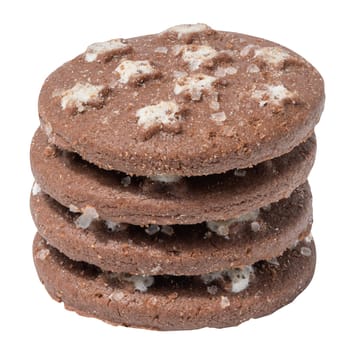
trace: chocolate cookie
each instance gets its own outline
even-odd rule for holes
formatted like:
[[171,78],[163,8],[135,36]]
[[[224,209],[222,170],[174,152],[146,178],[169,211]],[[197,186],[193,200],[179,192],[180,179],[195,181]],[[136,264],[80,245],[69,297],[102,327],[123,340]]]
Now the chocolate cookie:
[[123,222],[140,225],[155,224],[163,225],[178,224],[191,224],[214,220],[226,220],[260,208],[290,195],[294,189],[305,182],[314,161],[316,149],[316,142],[314,136],[285,155],[275,159],[270,160],[248,169],[229,171],[223,174],[182,178],[177,182],[165,183],[142,177],[131,177],[120,172],[102,170],[83,161],[78,155],[61,151],[54,147],[48,145],[46,136],[41,131],[37,131],[33,139],[31,149],[31,158],[32,170],[36,180],[45,192],[66,207],[72,207],[76,211],[83,211],[89,207],[93,207],[96,211],[95,215],[103,219],[118,222]]
[[279,256],[288,247],[292,246],[299,240],[309,234],[312,221],[312,212],[311,193],[307,183],[294,191],[291,196],[263,209],[247,220],[221,224],[214,223],[194,225],[186,225],[164,226],[153,225],[143,228],[133,225],[113,224],[109,222],[95,221],[86,230],[79,227],[78,218],[80,214],[73,213],[42,192],[34,193],[31,198],[31,207],[33,218],[40,234],[53,246],[73,260],[85,262],[96,265],[105,271],[124,272],[134,274],[159,275],[165,274],[176,275],[190,275],[203,274],[232,267],[250,265],[260,260],[268,260]]
[[66,308],[85,316],[95,317],[113,324],[163,330],[194,329],[204,327],[212,327],[219,328],[237,325],[251,318],[257,318],[271,313],[292,301],[309,283],[313,275],[315,266],[315,249],[312,241],[305,240],[292,249],[285,252],[282,256],[271,262],[262,261],[242,269],[229,270],[206,275],[186,277],[166,276],[141,276],[121,275],[105,272],[90,264],[73,262],[48,244],[37,234],[33,246],[34,259],[39,277],[53,299],[64,303]]
[[162,33],[124,40],[118,39],[90,45],[85,52],[52,73],[45,82],[39,98],[39,111],[42,128],[49,137],[50,142],[65,150],[76,152],[83,158],[105,169],[113,169],[131,175],[153,176],[162,175],[195,176],[222,173],[231,169],[245,168],[287,153],[310,137],[323,109],[324,101],[324,91],[322,78],[312,65],[291,50],[269,41],[236,33],[215,31],[204,24],[173,27]]

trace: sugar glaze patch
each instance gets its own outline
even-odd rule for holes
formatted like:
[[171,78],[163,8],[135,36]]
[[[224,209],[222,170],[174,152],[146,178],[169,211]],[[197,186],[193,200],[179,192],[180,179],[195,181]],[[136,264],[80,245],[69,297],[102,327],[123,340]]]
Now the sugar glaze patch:
[[180,121],[179,108],[176,102],[172,101],[162,101],[159,103],[154,105],[150,105],[137,110],[136,115],[138,118],[138,125],[144,128],[144,129],[148,129],[156,125],[164,124],[172,124]]
[[251,97],[259,101],[259,106],[262,107],[266,106],[268,104],[276,105],[277,106],[282,106],[287,101],[292,101],[294,104],[297,97],[296,93],[294,93],[289,90],[282,84],[278,85],[274,85],[264,84],[262,89],[257,89],[253,91]]
[[104,58],[108,59],[117,54],[123,53],[123,52],[131,49],[132,48],[121,39],[113,39],[108,41],[94,43],[89,46],[88,47],[85,53],[85,61],[89,63],[99,59],[100,56],[107,56]]
[[119,81],[120,83],[124,84],[128,83],[131,78],[134,77],[143,76],[143,77],[147,76],[151,76],[155,71],[153,67],[148,60],[142,60],[134,61],[130,60],[126,60],[121,63],[118,66],[115,70],[119,75],[120,76]]
[[67,108],[76,108],[79,113],[80,113],[86,110],[87,105],[101,102],[100,94],[104,89],[104,85],[93,85],[89,83],[77,83],[70,89],[64,91],[61,95],[61,106],[64,111]]
[[172,32],[177,33],[178,40],[179,38],[180,40],[183,36],[191,34],[196,33],[202,32],[207,30],[211,30],[211,28],[205,24],[199,23],[195,24],[184,24],[175,26],[167,29],[165,32]]
[[274,47],[276,46],[272,47],[264,47],[256,49],[254,57],[262,60],[268,64],[271,65],[277,66],[281,64],[286,60],[293,56],[286,50],[280,47]]
[[217,79],[215,77],[203,74],[192,74],[194,75],[178,78],[174,88],[174,93],[177,95],[184,93],[188,93],[191,97],[191,100],[196,101],[200,100],[203,92],[211,92],[214,84]]

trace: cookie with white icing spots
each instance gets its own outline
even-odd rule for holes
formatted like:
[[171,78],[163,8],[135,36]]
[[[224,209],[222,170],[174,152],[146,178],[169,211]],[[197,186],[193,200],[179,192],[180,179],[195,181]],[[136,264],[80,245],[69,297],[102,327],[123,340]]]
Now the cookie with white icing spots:
[[313,241],[305,240],[288,250],[280,257],[271,261],[261,261],[251,266],[245,266],[240,269],[230,269],[205,275],[185,276],[162,275],[156,276],[138,276],[112,273],[104,271],[93,265],[72,261],[49,245],[37,234],[33,248],[34,260],[39,277],[52,298],[64,304],[65,308],[85,316],[95,317],[112,324],[161,330],[183,330],[207,327],[221,328],[237,325],[251,318],[256,318],[267,315],[294,300],[308,285],[313,275],[315,266],[315,249]]
[[222,174],[187,178],[157,177],[148,178],[142,177],[132,177],[123,173],[102,170],[82,160],[75,154],[65,152],[48,145],[46,136],[39,130],[34,137],[31,148],[31,161],[33,173],[42,190],[66,207],[74,206],[76,211],[80,212],[92,206],[100,218],[111,221],[141,225],[156,224],[162,225],[179,224],[192,224],[208,221],[226,220],[246,213],[290,196],[294,189],[305,182],[314,162],[316,147],[315,137],[311,138],[284,156],[259,164],[253,168],[232,170]]
[[77,261],[84,261],[98,266],[104,270],[115,272],[124,272],[134,274],[157,275],[157,274],[184,275],[204,274],[219,270],[253,264],[260,260],[268,260],[280,256],[285,249],[306,236],[310,231],[312,220],[311,192],[307,183],[295,190],[290,197],[244,216],[221,222],[205,222],[198,225],[156,225],[144,226],[128,225],[95,219],[86,227],[81,227],[79,219],[86,214],[73,213],[42,192],[31,196],[31,209],[33,218],[39,233],[43,237],[53,246],[70,258]]
[[315,268],[315,248],[310,232],[312,221],[311,195],[307,178],[315,159],[316,145],[314,130],[324,107],[324,82],[315,68],[298,54],[273,42],[241,34],[214,30],[204,24],[174,26],[158,34],[128,39],[117,39],[91,44],[86,51],[53,72],[44,83],[39,98],[39,112],[41,127],[34,136],[31,147],[31,166],[35,178],[31,198],[32,215],[38,230],[33,246],[35,263],[39,277],[53,298],[64,303],[66,308],[113,324],[167,330],[235,326],[248,319],[264,316],[289,303],[308,285]]
[[312,135],[314,127],[320,118],[324,103],[324,90],[322,78],[313,66],[291,50],[269,41],[236,33],[216,31],[203,24],[177,26],[158,34],[128,39],[116,39],[90,45],[85,52],[63,65],[48,77],[41,91],[39,102],[39,111],[42,129],[47,133],[50,142],[65,150],[76,152],[84,159],[102,168],[120,171],[130,175],[151,176],[192,176],[222,173],[231,169],[246,168],[289,152]]

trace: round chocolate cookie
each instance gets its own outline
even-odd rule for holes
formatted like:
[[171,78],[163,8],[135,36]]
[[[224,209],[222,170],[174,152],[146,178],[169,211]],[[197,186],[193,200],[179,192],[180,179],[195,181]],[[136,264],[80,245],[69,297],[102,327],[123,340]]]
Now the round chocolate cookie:
[[102,168],[121,171],[131,175],[151,176],[168,175],[195,176],[222,173],[231,169],[248,167],[287,153],[312,135],[314,127],[319,120],[324,104],[324,90],[322,78],[313,66],[294,52],[270,41],[236,33],[216,31],[203,24],[177,26],[159,34],[139,37],[126,40],[117,39],[91,45],[85,52],[65,64],[50,75],[45,82],[39,98],[39,111],[42,128],[49,137],[50,142],[65,150],[76,152],[84,159]]
[[31,161],[34,177],[44,192],[48,194],[61,204],[74,210],[82,212],[91,207],[95,209],[95,217],[116,222],[122,222],[140,225],[157,224],[161,225],[180,224],[191,224],[214,220],[227,220],[257,209],[289,196],[294,189],[305,182],[314,161],[316,149],[316,144],[314,136],[285,155],[262,163],[248,169],[229,171],[223,174],[182,178],[177,182],[169,183],[164,183],[141,177],[131,177],[120,172],[102,170],[84,161],[75,154],[62,151],[53,146],[48,145],[46,136],[39,129],[34,136],[31,148]]
[[310,187],[307,183],[294,191],[288,199],[284,199],[256,213],[250,218],[229,223],[164,226],[152,225],[146,228],[132,225],[116,224],[96,220],[86,230],[79,227],[78,214],[73,213],[42,192],[31,195],[31,212],[39,234],[52,245],[71,259],[96,265],[105,271],[150,275],[191,275],[204,274],[219,270],[253,264],[260,260],[268,260],[278,256],[289,247],[309,234],[312,221],[312,208]]
[[286,252],[273,263],[262,261],[243,269],[201,276],[162,276],[150,277],[120,276],[100,270],[97,266],[72,261],[45,242],[38,234],[33,245],[34,260],[39,277],[53,299],[64,303],[66,308],[85,316],[94,317],[113,324],[162,330],[181,330],[208,327],[220,328],[237,325],[251,318],[257,318],[271,313],[292,301],[309,283],[313,275],[315,266],[315,249],[313,241],[305,240]]

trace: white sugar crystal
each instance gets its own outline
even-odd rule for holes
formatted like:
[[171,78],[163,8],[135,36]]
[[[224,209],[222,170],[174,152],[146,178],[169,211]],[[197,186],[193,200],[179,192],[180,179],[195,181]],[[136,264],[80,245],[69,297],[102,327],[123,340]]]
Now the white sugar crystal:
[[278,85],[274,85],[264,84],[264,89],[254,90],[251,97],[259,101],[260,108],[261,107],[265,106],[268,102],[274,105],[281,105],[284,100],[287,99],[294,98],[295,94],[290,91],[284,86],[282,84]]
[[76,206],[72,204],[70,204],[68,208],[70,209],[68,210],[74,213],[79,213],[80,211],[80,209]]
[[125,295],[124,294],[123,292],[119,291],[115,291],[109,295],[109,299],[113,300],[114,301],[119,301],[123,299]]
[[245,266],[242,268],[237,268],[230,270],[227,271],[228,275],[231,279],[232,283],[232,292],[234,293],[238,293],[244,290],[248,287],[250,280],[250,279],[254,272],[254,270],[252,266]]
[[235,169],[234,172],[233,172],[235,176],[240,177],[245,177],[247,172],[245,169]]
[[85,229],[89,227],[93,220],[98,219],[99,216],[95,208],[91,207],[92,206],[88,206],[82,209],[82,215],[81,215],[76,219],[75,223],[78,228],[80,228]]
[[184,24],[175,26],[170,28],[165,31],[168,32],[174,32],[178,34],[178,39],[187,34],[189,34],[201,32],[206,30],[211,29],[210,27],[205,24],[199,23],[195,24]]
[[160,53],[167,54],[168,50],[168,48],[166,47],[160,46],[162,47],[159,47],[155,48],[154,52]]
[[258,232],[260,229],[260,225],[258,221],[253,221],[250,225],[252,231],[254,232]]
[[114,232],[118,232],[126,230],[128,228],[128,224],[123,223],[119,223],[108,220],[106,220],[105,223],[106,226],[109,231]]
[[100,92],[105,88],[101,85],[93,85],[89,83],[77,83],[70,89],[64,91],[61,95],[62,96],[61,101],[61,106],[63,110],[69,107],[77,108],[78,112],[82,112],[86,109],[86,105],[90,102],[97,100]]
[[159,232],[160,230],[160,226],[155,224],[150,224],[145,230],[146,233],[150,235],[153,235]]
[[32,195],[35,196],[41,192],[41,189],[40,185],[36,182],[34,182],[32,189]]
[[194,74],[194,75],[183,77],[178,79],[175,85],[174,90],[174,94],[178,95],[184,92],[188,92],[191,96],[191,99],[197,101],[201,99],[202,93],[204,91],[211,91],[213,83],[218,79],[209,75],[201,74]]
[[172,236],[174,234],[174,230],[172,226],[166,225],[162,225],[161,228],[161,232],[169,236]]
[[220,103],[218,101],[219,95],[218,97],[218,92],[215,91],[210,94],[211,98],[211,100],[209,104],[209,106],[212,110],[217,111],[220,109]]
[[130,176],[126,176],[121,179],[121,183],[124,187],[128,187],[131,183],[131,178]]
[[219,288],[215,285],[209,285],[211,286],[207,286],[207,292],[212,295],[215,295],[217,293],[218,289]]
[[222,125],[223,123],[227,118],[225,113],[223,112],[216,112],[218,113],[214,113],[210,115],[210,118],[214,121],[215,121],[216,124]]
[[249,73],[256,73],[260,72],[260,70],[258,66],[254,64],[250,64],[247,68],[246,71]]
[[123,49],[128,46],[127,44],[123,43],[121,39],[114,39],[108,41],[95,43],[89,46],[88,47],[85,53],[85,59],[87,62],[91,62],[95,61],[98,57],[99,55],[104,54],[108,52],[115,52],[116,54],[116,50]]
[[222,309],[224,309],[230,306],[230,302],[228,298],[229,297],[223,296],[221,296],[220,305]]
[[290,57],[291,57],[290,53],[286,50],[282,48],[278,47],[264,47],[255,50],[255,55],[254,57],[263,59],[266,63],[274,65],[278,65],[283,62]]
[[310,248],[308,247],[301,247],[300,252],[303,256],[311,256],[312,252]]
[[50,253],[48,249],[43,249],[39,250],[36,254],[36,257],[41,260],[43,260],[41,261],[45,260]]
[[183,46],[181,50],[182,54],[182,59],[189,64],[190,69],[193,71],[199,68],[200,65],[205,62],[214,58],[218,53],[215,49],[209,46],[205,45],[188,45],[184,46]]
[[248,213],[240,216],[236,218],[234,218],[224,221],[211,221],[207,222],[207,227],[212,231],[218,235],[223,236],[227,236],[229,233],[229,228],[232,224],[237,223],[251,221],[253,221],[257,219],[259,214],[259,210],[255,210],[253,211]]
[[150,179],[155,182],[170,183],[175,183],[179,182],[182,178],[182,176],[176,175],[165,175],[161,174],[163,175],[155,175],[149,176]]
[[118,66],[115,70],[120,76],[119,82],[125,84],[129,81],[131,77],[141,75],[149,75],[153,73],[154,69],[148,60],[140,60],[138,61],[126,60],[121,63]]
[[218,67],[215,72],[215,76],[218,77],[225,77],[227,75],[232,75],[237,73],[238,69],[234,67],[230,66],[228,67]]
[[139,119],[138,120],[138,125],[143,127],[147,129],[153,126],[163,124],[172,124],[177,122],[180,120],[180,116],[176,114],[179,112],[179,107],[176,102],[172,101],[163,101],[155,105],[150,105],[137,110],[136,115]]

